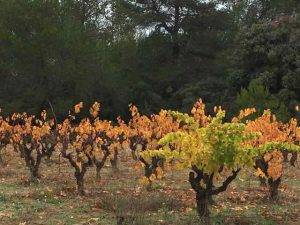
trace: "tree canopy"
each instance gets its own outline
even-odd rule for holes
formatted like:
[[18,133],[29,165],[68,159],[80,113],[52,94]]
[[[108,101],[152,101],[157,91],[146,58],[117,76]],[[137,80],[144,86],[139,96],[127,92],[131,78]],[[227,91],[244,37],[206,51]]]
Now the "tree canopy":
[[[189,0],[147,0],[143,1],[127,0],[14,0],[10,1],[0,0],[0,106],[5,114],[26,111],[32,114],[51,107],[58,119],[62,119],[72,105],[80,101],[89,102],[100,101],[105,107],[102,113],[105,118],[114,118],[118,113],[128,119],[127,105],[131,103],[137,104],[142,112],[149,114],[157,112],[162,108],[187,111],[196,99],[202,96],[211,112],[214,105],[223,104],[230,116],[241,107],[256,107],[271,108],[284,121],[290,116],[299,116],[295,109],[299,102],[300,95],[299,88],[299,3],[295,0],[284,1],[278,0],[233,1],[229,0],[209,1]],[[259,93],[263,95],[267,93],[268,97],[262,97],[263,104],[252,100]],[[253,83],[263,91],[254,94]]]

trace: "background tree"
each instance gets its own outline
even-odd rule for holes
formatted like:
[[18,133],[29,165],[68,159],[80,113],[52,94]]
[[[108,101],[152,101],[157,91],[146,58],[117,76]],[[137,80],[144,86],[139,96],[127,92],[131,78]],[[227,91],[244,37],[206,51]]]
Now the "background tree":
[[[236,64],[237,68],[228,78],[232,86],[238,90],[242,87],[247,87],[252,80],[255,80],[256,85],[260,85],[266,88],[274,98],[276,98],[279,104],[282,104],[282,108],[287,108],[286,116],[282,115],[285,119],[289,116],[296,116],[295,107],[298,103],[299,99],[299,84],[300,78],[298,61],[299,55],[299,18],[296,16],[281,16],[271,21],[254,24],[251,27],[242,29],[238,37],[238,47],[235,51]],[[253,89],[254,84],[250,84],[249,89]],[[241,92],[240,97],[245,95],[245,91]],[[274,107],[272,105],[265,105],[266,108]],[[249,94],[254,96],[253,93]]]
[[279,102],[281,101],[274,95],[270,94],[270,93],[267,88],[266,88],[256,80],[252,80],[254,81],[251,81],[247,89],[242,89],[240,93],[238,95],[236,100],[237,108],[241,109],[250,108],[256,108],[256,113],[255,113],[250,117],[254,118],[262,115],[265,109],[269,109],[276,114],[277,117],[282,121],[286,121],[288,120],[290,115],[286,107],[283,102]]
[[0,0],[0,38],[1,42],[0,55],[0,103],[5,115],[18,111],[25,111],[38,114],[42,109],[52,107],[59,121],[66,115],[69,108],[76,103],[82,101],[90,104],[97,100],[103,104],[102,118],[113,119],[119,114],[127,120],[130,116],[127,110],[128,103],[135,103],[142,113],[150,114],[157,113],[162,108],[169,108],[186,112],[201,95],[207,103],[208,109],[212,111],[213,106],[221,104],[227,109],[229,115],[235,112],[233,104],[242,88],[247,88],[251,81],[255,79],[269,91],[271,95],[287,108],[287,116],[295,114],[294,107],[299,101],[298,75],[299,41],[299,18],[298,14],[299,5],[296,0],[275,0],[235,1],[227,0],[209,1],[187,0],[146,0],[142,1],[126,0],[16,0],[8,1]]

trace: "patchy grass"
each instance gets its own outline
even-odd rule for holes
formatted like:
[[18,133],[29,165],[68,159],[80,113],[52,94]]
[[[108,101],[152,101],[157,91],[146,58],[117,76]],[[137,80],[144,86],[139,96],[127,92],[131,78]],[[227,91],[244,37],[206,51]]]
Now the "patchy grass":
[[[14,160],[10,159],[6,167],[0,168],[0,224],[11,225],[22,224],[39,225],[115,225],[189,225],[202,224],[198,219],[195,209],[194,193],[190,188],[185,171],[171,173],[163,180],[155,184],[154,190],[148,191],[138,182],[143,172],[132,169],[128,160],[121,160],[120,165],[120,173],[112,174],[110,167],[105,167],[102,174],[102,180],[95,181],[95,169],[91,167],[86,177],[87,196],[77,197],[73,170],[62,160],[60,164],[57,157],[43,165],[41,169],[42,177],[41,181],[36,184],[27,183],[28,173],[22,161],[12,153]],[[229,225],[293,225],[300,224],[299,217],[300,172],[299,168],[286,167],[285,176],[280,189],[280,198],[278,202],[271,202],[266,198],[267,194],[266,188],[260,186],[256,178],[249,172],[243,171],[226,192],[216,197],[212,210],[212,224]]]

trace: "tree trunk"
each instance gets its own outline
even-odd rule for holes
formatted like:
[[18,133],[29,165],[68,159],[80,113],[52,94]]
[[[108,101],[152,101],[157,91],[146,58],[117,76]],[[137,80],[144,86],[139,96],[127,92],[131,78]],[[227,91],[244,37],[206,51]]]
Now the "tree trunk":
[[283,160],[284,162],[288,162],[288,158],[289,152],[284,150],[283,152],[282,150]]
[[84,173],[82,172],[75,172],[75,179],[76,177],[77,186],[78,194],[82,196],[85,194],[84,187]]
[[151,165],[147,164],[146,166],[145,164],[144,171],[145,177],[150,178],[153,172],[152,173]]
[[143,164],[145,165],[144,170],[145,177],[147,177],[149,181],[149,182],[146,187],[147,192],[148,191],[152,191],[152,182],[150,178],[153,173],[153,170],[151,168],[151,164]]
[[174,26],[171,33],[173,41],[173,55],[176,61],[177,61],[180,51],[179,37],[178,36],[180,35],[178,35],[180,27],[180,0],[176,0],[175,2],[174,9]]
[[278,189],[281,182],[281,177],[279,178],[274,181],[273,180],[271,177],[268,181],[269,185],[270,196],[271,200],[277,200],[278,198]]
[[109,154],[108,148],[104,155],[102,159],[100,160],[99,160],[95,158],[93,160],[94,164],[96,167],[96,180],[100,180],[101,178],[100,172],[102,168],[103,168],[108,157],[110,153]]
[[105,163],[106,157],[101,161],[96,161],[95,166],[96,164],[96,180],[100,180],[101,178],[101,173],[100,173],[102,168],[103,168]]
[[210,198],[211,196],[206,193],[205,194],[201,193],[196,193],[196,200],[197,208],[197,212],[201,220],[204,220],[202,221],[206,223],[204,224],[209,224],[210,220],[209,221],[210,215],[209,206]]
[[28,168],[29,169],[31,178],[30,179],[31,182],[38,182],[38,181],[40,177],[39,170],[39,166],[40,166],[43,155],[38,153],[35,160],[34,158],[35,157],[31,155],[31,151],[24,151],[24,157],[26,164],[26,165]]
[[297,152],[293,152],[290,160],[290,165],[295,166],[295,164],[297,160]]
[[33,164],[30,168],[30,174],[31,176],[30,181],[36,183],[34,182],[38,182],[40,177],[39,172],[39,165],[35,166]]
[[118,170],[118,152],[119,151],[115,150],[113,156],[113,157],[110,161],[112,167],[112,171],[115,173],[118,172],[119,168]]
[[101,173],[100,172],[102,167],[97,165],[96,166],[96,180],[101,180]]

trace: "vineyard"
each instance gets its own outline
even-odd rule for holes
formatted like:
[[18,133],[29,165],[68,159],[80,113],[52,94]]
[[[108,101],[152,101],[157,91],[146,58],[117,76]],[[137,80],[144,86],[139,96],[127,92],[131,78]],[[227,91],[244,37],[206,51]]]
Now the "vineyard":
[[254,108],[242,110],[236,117],[228,119],[224,110],[220,107],[215,107],[213,115],[208,115],[203,102],[199,100],[194,105],[190,114],[164,110],[149,116],[140,114],[136,106],[130,104],[131,119],[126,122],[119,117],[114,121],[102,120],[99,116],[101,106],[96,101],[89,109],[89,118],[81,118],[80,113],[85,108],[82,102],[74,106],[64,121],[58,122],[56,118],[43,110],[40,115],[14,114],[6,118],[0,117],[0,161],[1,165],[0,202],[0,221],[6,224],[141,224],[297,224],[298,215],[299,173],[297,154],[300,150],[300,128],[296,119],[291,119],[287,124],[277,120],[270,110],[265,110],[261,116],[257,116]]

